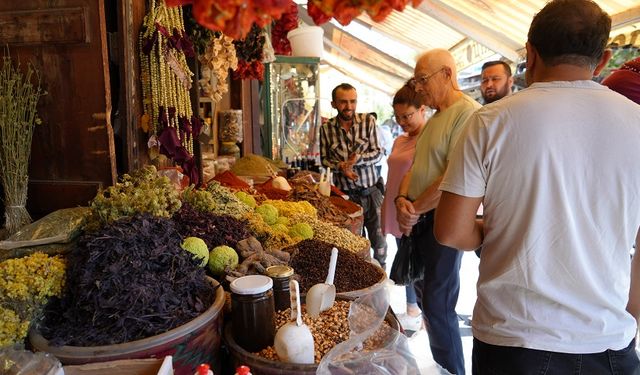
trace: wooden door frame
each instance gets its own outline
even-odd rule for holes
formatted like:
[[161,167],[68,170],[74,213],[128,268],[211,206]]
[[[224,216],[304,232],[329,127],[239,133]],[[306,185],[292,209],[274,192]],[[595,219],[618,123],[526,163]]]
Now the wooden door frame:
[[139,125],[143,112],[142,103],[142,96],[140,84],[140,64],[138,40],[143,20],[147,10],[146,0],[117,0],[118,28],[118,55],[120,74],[120,103],[119,107],[124,112],[123,121],[124,128],[123,137],[123,146],[122,160],[124,172],[130,172],[137,169],[150,162],[147,151],[146,142],[147,135],[141,129]]

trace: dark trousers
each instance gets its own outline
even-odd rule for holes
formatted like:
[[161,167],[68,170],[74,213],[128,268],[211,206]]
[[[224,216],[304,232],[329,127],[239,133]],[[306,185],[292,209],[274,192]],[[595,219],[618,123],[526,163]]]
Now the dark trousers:
[[459,273],[463,252],[440,244],[435,239],[433,232],[433,210],[421,217],[419,222],[414,226],[412,234],[415,248],[421,252],[425,263],[424,278],[415,283],[418,294],[418,302],[425,318],[431,351],[434,359],[438,364],[453,374],[460,375],[465,375],[464,359],[458,319],[455,309],[457,303],[460,286]]
[[504,374],[533,375],[633,375],[640,374],[640,363],[635,350],[635,339],[630,343],[628,347],[618,351],[608,350],[599,353],[579,354],[559,353],[525,348],[490,345],[474,338],[472,359],[473,375],[500,375]]
[[386,238],[382,235],[380,219],[380,215],[383,196],[381,191],[374,187],[367,190],[366,194],[359,194],[352,191],[347,192],[351,200],[363,207],[364,225],[367,233],[367,237],[371,243],[371,247],[373,248],[374,258],[384,267],[386,263],[387,251]]

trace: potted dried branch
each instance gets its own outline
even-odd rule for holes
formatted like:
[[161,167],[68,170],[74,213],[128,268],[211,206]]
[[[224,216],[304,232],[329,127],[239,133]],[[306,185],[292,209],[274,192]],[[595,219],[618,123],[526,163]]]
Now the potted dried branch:
[[[0,69],[0,175],[4,190],[5,215],[6,219],[5,225],[8,233],[12,234],[16,232],[23,226],[31,222],[31,218],[26,209],[28,177],[28,170],[34,126],[41,121],[37,115],[36,106],[39,99],[44,93],[40,85],[40,78],[37,70],[30,63],[24,75],[20,70],[20,65],[14,66],[7,51],[3,57],[3,63]],[[37,82],[32,84],[32,79]]]

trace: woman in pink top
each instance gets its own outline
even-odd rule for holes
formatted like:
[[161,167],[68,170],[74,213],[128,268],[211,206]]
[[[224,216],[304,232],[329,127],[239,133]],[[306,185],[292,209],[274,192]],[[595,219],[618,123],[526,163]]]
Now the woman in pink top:
[[[417,139],[426,122],[425,115],[426,108],[423,104],[423,97],[406,83],[395,95],[392,103],[396,122],[401,126],[404,133],[397,137],[387,161],[388,165],[388,173],[386,183],[386,190],[381,210],[382,226],[383,235],[390,234],[394,235],[398,244],[402,235],[396,217],[396,207],[394,201],[399,192],[399,188],[403,177],[409,170],[413,161]],[[419,330],[422,324],[421,312],[417,304],[416,294],[413,285],[406,285],[407,314],[399,318],[405,330]]]

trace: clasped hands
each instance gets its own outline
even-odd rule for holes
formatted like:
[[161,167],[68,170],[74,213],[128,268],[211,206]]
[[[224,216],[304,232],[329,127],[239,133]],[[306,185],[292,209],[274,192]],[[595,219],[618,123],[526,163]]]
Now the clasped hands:
[[404,235],[409,236],[411,233],[412,228],[418,221],[420,214],[417,213],[413,204],[411,201],[405,198],[400,198],[396,200],[397,218],[400,230]]
[[353,167],[357,161],[358,157],[354,152],[349,156],[347,161],[343,161],[338,163],[338,168],[343,175],[348,179],[354,181],[358,179],[358,175],[353,171]]

